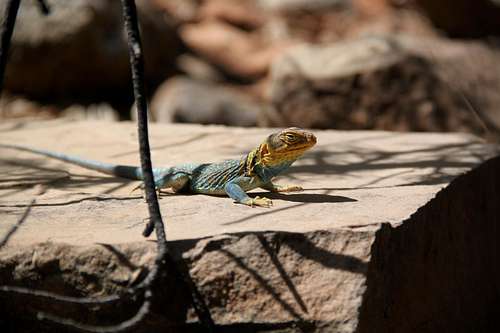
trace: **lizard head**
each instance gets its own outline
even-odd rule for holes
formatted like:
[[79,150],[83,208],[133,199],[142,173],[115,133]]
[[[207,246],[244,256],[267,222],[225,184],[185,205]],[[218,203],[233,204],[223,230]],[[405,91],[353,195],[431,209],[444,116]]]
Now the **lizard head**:
[[278,132],[272,134],[266,139],[267,147],[270,153],[275,153],[279,154],[281,153],[298,152],[301,154],[315,145],[317,141],[315,135],[312,133],[296,127],[291,127]]
[[314,146],[317,141],[315,135],[310,132],[295,127],[291,127],[272,134],[267,137],[262,144],[248,154],[245,160],[245,173],[248,175],[254,175],[254,167],[258,165],[262,168],[271,168],[278,172],[285,169],[303,154],[307,150]]
[[314,146],[317,141],[314,134],[305,130],[295,127],[291,127],[275,133],[271,134],[260,147],[261,158],[265,164],[275,164],[283,162],[294,161],[302,155],[307,150]]

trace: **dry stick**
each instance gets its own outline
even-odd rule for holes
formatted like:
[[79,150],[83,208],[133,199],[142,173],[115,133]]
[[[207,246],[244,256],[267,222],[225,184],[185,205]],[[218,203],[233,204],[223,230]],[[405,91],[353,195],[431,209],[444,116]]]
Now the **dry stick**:
[[138,134],[142,173],[145,187],[145,193],[150,217],[150,221],[143,234],[147,238],[156,227],[161,230],[156,229],[159,249],[163,247],[162,252],[168,252],[166,248],[166,241],[164,227],[156,194],[150,153],[150,148],[148,136],[147,111],[147,105],[145,88],[144,83],[144,65],[142,48],[138,26],[137,13],[134,1],[128,0],[122,0],[123,13],[128,39],[129,53],[131,66],[133,86],[138,118]]
[[50,8],[47,4],[45,0],[38,0],[39,7],[41,12],[45,15],[51,14],[50,13]]
[[70,319],[61,318],[59,317],[44,313],[38,313],[38,319],[42,320],[47,319],[54,322],[64,326],[69,327],[83,331],[97,333],[114,333],[129,330],[139,324],[146,316],[149,313],[151,305],[152,294],[150,290],[146,290],[145,295],[145,300],[135,315],[129,319],[122,322],[116,325],[110,326],[98,326],[83,324]]
[[[4,18],[4,22],[0,29],[0,94],[3,89],[3,85],[5,70],[9,52],[11,40],[20,4],[20,0],[8,0],[5,5]],[[40,9],[45,15],[51,11],[44,0],[38,0],[39,5]]]
[[[3,85],[4,75],[9,52],[11,39],[20,3],[20,0],[8,0],[5,6],[4,17],[4,21],[0,29],[0,93],[3,91]],[[34,202],[34,199],[27,208],[20,220],[14,226],[4,237],[0,243],[0,248],[4,246],[17,229],[24,221],[29,213],[31,206]]]
[[44,298],[51,301],[71,303],[82,304],[89,304],[93,305],[110,303],[122,300],[122,297],[117,295],[96,298],[92,297],[77,297],[65,296],[41,290],[33,290],[33,289],[14,286],[0,286],[0,291],[7,293],[11,293],[21,295],[26,295],[32,297]]
[[5,69],[8,57],[11,39],[17,15],[20,3],[20,0],[8,0],[5,7],[4,16],[4,20],[3,24],[0,28],[0,80],[0,94],[3,89],[3,85]]
[[169,266],[174,270],[174,273],[181,276],[183,281],[191,292],[192,302],[200,321],[208,332],[213,332],[214,324],[207,307],[196,287],[184,269],[179,270],[175,264],[168,250],[164,226],[162,219],[156,194],[150,156],[150,150],[148,138],[147,117],[147,106],[144,83],[144,64],[136,8],[134,0],[122,0],[123,14],[128,36],[129,51],[131,62],[133,84],[138,116],[139,144],[140,144],[141,162],[145,186],[146,198],[150,215],[150,220],[143,232],[144,237],[148,237],[154,229],[157,237],[158,251],[153,269],[142,283],[151,286],[157,278],[161,269],[164,268],[168,261]]

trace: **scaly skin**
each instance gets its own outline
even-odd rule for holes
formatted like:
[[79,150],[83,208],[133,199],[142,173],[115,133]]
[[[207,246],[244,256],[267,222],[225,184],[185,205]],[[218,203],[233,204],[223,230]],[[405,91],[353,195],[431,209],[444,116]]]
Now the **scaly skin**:
[[[316,143],[316,137],[311,133],[298,128],[289,128],[270,135],[256,148],[239,160],[229,160],[218,163],[196,164],[187,164],[166,168],[153,168],[156,189],[160,190],[166,188],[170,188],[175,192],[185,191],[210,195],[227,195],[238,203],[250,206],[270,207],[272,203],[271,199],[258,197],[252,198],[245,193],[258,187],[274,192],[284,192],[301,191],[302,187],[293,185],[283,186],[272,183],[272,179],[287,169],[294,162]],[[136,180],[142,180],[142,172],[140,167],[109,164],[80,158],[50,151],[15,145],[0,145],[0,147],[16,149],[38,154],[60,160],[104,173],[119,177]]]

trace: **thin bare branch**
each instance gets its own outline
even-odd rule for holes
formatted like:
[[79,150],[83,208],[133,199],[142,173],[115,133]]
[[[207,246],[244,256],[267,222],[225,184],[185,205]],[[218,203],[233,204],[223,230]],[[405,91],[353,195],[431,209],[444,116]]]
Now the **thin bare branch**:
[[71,319],[61,318],[47,313],[39,312],[37,316],[39,320],[48,320],[61,325],[82,331],[88,332],[103,333],[114,333],[121,332],[129,330],[139,324],[148,314],[150,310],[152,294],[150,290],[145,290],[145,297],[144,301],[142,305],[134,316],[127,320],[123,321],[118,324],[109,326],[97,326],[85,324],[75,321]]
[[45,15],[51,14],[50,13],[50,8],[45,0],[38,0],[39,7],[41,12]]
[[4,18],[4,22],[0,28],[0,67],[0,94],[3,89],[3,85],[5,70],[9,53],[11,39],[19,8],[20,0],[8,0],[5,6]]
[[114,295],[95,298],[96,297],[73,297],[61,295],[41,290],[35,290],[33,289],[14,286],[0,286],[0,292],[26,295],[34,297],[44,298],[48,299],[52,301],[72,303],[83,304],[104,304],[118,301],[122,299],[122,296]]

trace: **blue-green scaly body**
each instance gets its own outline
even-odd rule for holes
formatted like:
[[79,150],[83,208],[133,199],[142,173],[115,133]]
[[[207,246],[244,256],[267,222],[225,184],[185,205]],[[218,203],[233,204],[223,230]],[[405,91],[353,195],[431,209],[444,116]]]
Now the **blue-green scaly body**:
[[[273,184],[272,179],[287,169],[303,152],[311,147],[317,142],[313,134],[296,128],[290,128],[271,135],[261,145],[239,160],[227,160],[222,162],[197,164],[191,163],[165,168],[153,168],[156,189],[171,188],[176,192],[181,191],[212,195],[228,195],[237,202],[252,206],[256,205],[267,207],[271,206],[271,200],[264,198],[250,198],[246,192],[259,187],[272,191],[287,191],[302,190],[297,186],[290,186],[286,187]],[[118,165],[91,160],[56,152],[40,149],[16,145],[0,144],[0,147],[25,151],[49,157],[103,173],[133,180],[143,180],[142,168],[136,166]]]

